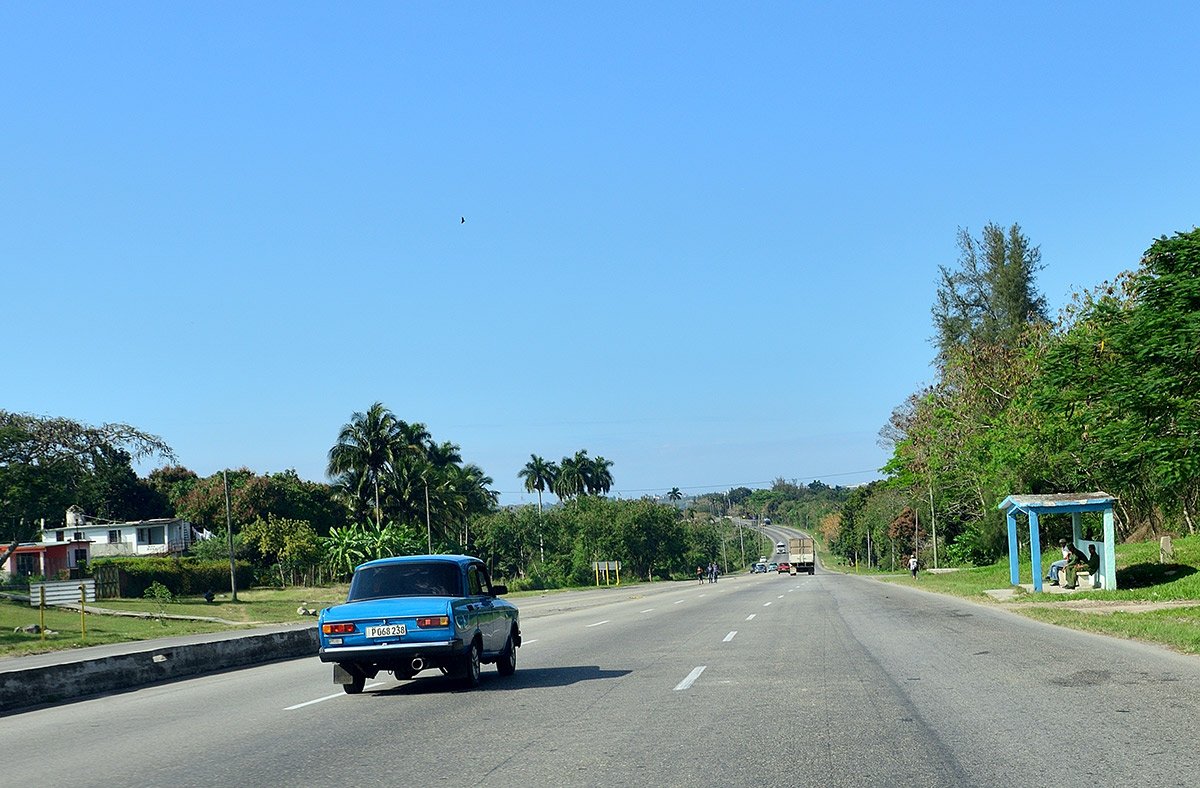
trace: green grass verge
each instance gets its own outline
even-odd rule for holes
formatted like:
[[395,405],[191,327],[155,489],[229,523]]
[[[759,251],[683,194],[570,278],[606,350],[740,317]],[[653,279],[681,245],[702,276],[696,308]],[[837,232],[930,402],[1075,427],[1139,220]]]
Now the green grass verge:
[[1135,612],[1116,611],[1109,613],[1085,612],[1053,607],[1031,607],[1017,608],[1025,615],[1040,621],[1070,628],[1158,644],[1188,654],[1200,654],[1200,604],[1191,606]]
[[[1167,563],[1159,563],[1159,545],[1157,541],[1116,545],[1117,590],[1079,590],[1073,593],[1032,593],[1020,588],[1014,601],[1002,603],[1005,608],[1056,625],[1159,644],[1185,653],[1200,654],[1200,546],[1200,536],[1173,539],[1174,557]],[[826,557],[826,566],[836,571],[865,576],[935,592],[987,602],[995,601],[985,593],[989,590],[1011,588],[1008,560],[990,566],[966,568],[944,573],[921,571],[915,580],[906,572],[885,572],[835,565]],[[1138,611],[1113,610],[1114,603],[1175,603],[1171,608]],[[1027,556],[1018,577],[1022,584],[1032,584]],[[1083,610],[1071,609],[1070,604],[1092,599],[1102,604]],[[1059,554],[1054,550],[1043,558],[1043,577]],[[1196,606],[1177,604],[1195,600]]]

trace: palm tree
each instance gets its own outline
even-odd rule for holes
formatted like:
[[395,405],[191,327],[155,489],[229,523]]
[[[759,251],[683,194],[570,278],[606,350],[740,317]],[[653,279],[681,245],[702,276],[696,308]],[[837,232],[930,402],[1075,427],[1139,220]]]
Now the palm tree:
[[683,497],[682,493],[678,487],[673,487],[667,494],[667,499],[673,502],[679,502]]
[[367,486],[373,488],[376,528],[381,525],[379,490],[381,477],[392,467],[396,458],[399,435],[399,423],[393,413],[377,401],[365,413],[353,412],[350,421],[341,428],[335,444],[329,451],[327,473],[331,477],[340,477],[344,480],[352,480],[356,486],[355,493],[361,498]]
[[543,504],[542,498],[544,491],[548,488],[552,489],[558,473],[558,467],[552,462],[548,462],[536,455],[531,454],[531,460],[518,472],[518,477],[524,479],[525,490],[531,492],[536,490],[538,494],[539,543],[540,559],[544,564],[544,541],[541,533]]
[[590,493],[598,495],[606,494],[612,489],[613,479],[610,469],[614,463],[598,455],[590,463]]
[[518,477],[524,480],[524,487],[527,492],[537,491],[538,495],[538,506],[539,518],[541,517],[543,505],[542,497],[547,488],[552,490],[558,467],[552,462],[548,462],[539,456],[531,454],[531,458],[518,473]]
[[584,493],[586,489],[585,464],[589,462],[586,456],[586,451],[580,451],[572,458],[564,457],[559,464],[559,469],[552,483],[552,492],[560,499],[567,500]]

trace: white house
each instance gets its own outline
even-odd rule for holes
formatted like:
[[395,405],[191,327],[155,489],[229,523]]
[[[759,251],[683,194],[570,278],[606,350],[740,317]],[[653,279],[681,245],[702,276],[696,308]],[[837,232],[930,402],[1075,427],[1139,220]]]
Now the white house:
[[189,521],[178,518],[160,518],[148,520],[124,522],[100,521],[83,513],[76,505],[67,510],[65,527],[44,529],[42,539],[46,543],[79,542],[90,542],[90,558],[131,555],[155,555],[184,552],[192,543],[192,529]]

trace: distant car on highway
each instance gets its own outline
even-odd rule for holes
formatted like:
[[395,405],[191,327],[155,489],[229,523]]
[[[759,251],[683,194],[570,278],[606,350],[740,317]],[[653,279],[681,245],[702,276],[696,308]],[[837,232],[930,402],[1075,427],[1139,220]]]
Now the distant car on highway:
[[751,569],[751,573],[767,573],[767,564],[760,562],[753,564]]
[[768,572],[774,572],[778,570],[779,564],[776,562],[770,562],[767,567]]
[[504,585],[493,585],[483,561],[469,556],[442,555],[393,557],[366,562],[355,569],[346,603],[323,609],[318,620],[319,660],[334,663],[334,683],[341,684],[348,695],[362,692],[367,678],[373,678],[381,671],[390,671],[399,679],[409,679],[425,669],[436,668],[456,678],[465,689],[479,684],[481,663],[495,663],[501,676],[513,675],[516,668],[516,650],[522,644],[517,607],[497,597],[508,592]]
[[786,553],[787,549],[786,543],[782,542],[778,542],[776,545],[776,553]]
[[778,564],[777,573],[790,573],[791,569],[789,564],[786,562],[782,562]]

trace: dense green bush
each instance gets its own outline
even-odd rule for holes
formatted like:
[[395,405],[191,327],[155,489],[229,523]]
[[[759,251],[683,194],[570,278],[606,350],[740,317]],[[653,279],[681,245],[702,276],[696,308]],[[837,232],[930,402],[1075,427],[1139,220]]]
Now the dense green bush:
[[[202,594],[206,591],[223,592],[230,591],[230,569],[228,561],[203,561],[190,558],[168,557],[130,557],[126,558],[103,558],[92,561],[93,567],[116,565],[119,571],[121,597],[140,598],[156,582],[164,586],[175,596],[192,596]],[[254,567],[248,563],[240,561],[236,565],[237,583],[240,588],[249,588],[254,578]]]

